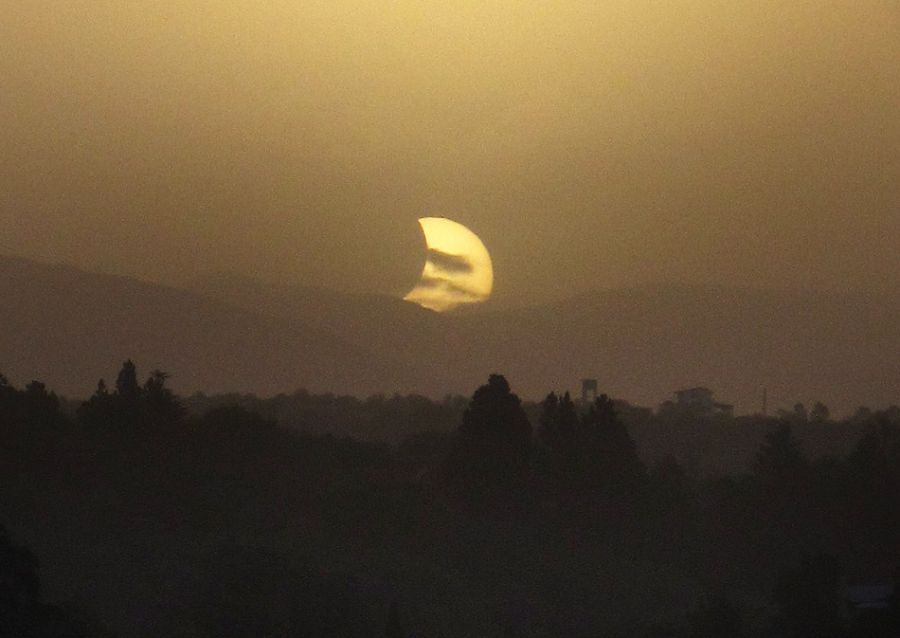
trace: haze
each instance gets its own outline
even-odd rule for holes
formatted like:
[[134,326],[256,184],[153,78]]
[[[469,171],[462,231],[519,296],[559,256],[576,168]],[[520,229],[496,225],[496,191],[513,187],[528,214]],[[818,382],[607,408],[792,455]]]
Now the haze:
[[0,251],[175,284],[218,269],[345,290],[403,294],[417,279],[426,253],[416,218],[447,215],[473,229],[491,250],[496,272],[495,295],[501,303],[530,304],[590,289],[657,281],[874,289],[894,286],[900,265],[900,8],[896,2],[587,2],[294,2],[124,2],[75,0],[6,3],[0,23],[0,122],[4,138],[0,160]]

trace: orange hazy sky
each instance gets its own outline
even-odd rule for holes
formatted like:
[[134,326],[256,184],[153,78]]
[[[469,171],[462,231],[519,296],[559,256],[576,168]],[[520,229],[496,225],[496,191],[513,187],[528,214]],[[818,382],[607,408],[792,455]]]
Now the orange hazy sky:
[[814,287],[894,287],[900,270],[900,5],[894,0],[839,2],[688,0],[671,4],[646,0],[315,2],[33,0],[5,3],[0,21],[0,251],[175,284],[223,268],[277,280],[399,294],[413,285],[425,258],[417,217],[446,215],[474,229],[491,251],[496,271],[495,294],[510,303],[531,303],[583,290],[664,280]]

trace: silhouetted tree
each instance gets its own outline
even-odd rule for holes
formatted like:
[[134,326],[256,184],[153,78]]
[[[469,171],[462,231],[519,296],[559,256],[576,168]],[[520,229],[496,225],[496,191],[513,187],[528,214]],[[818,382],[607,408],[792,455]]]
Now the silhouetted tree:
[[862,470],[867,467],[876,471],[884,476],[890,474],[891,470],[900,470],[900,425],[891,422],[882,416],[874,421],[855,447],[850,456],[851,463],[855,465],[857,469]]
[[88,400],[83,402],[78,408],[76,414],[79,422],[83,425],[90,427],[109,425],[115,416],[115,406],[107,387],[105,381],[101,378],[98,382],[96,391]]
[[778,409],[778,417],[786,422],[795,423],[807,423],[809,419],[809,415],[805,405],[801,402],[799,402],[794,405],[792,410],[788,410]]
[[774,598],[779,610],[779,625],[793,638],[839,638],[846,635],[845,622],[842,613],[842,602],[840,592],[840,569],[838,561],[833,555],[819,554],[803,559],[799,568],[784,574],[775,588]]
[[[17,517],[17,530],[59,527],[38,532],[54,558],[54,591],[68,600],[83,588],[103,613],[120,619],[126,632],[180,635],[403,636],[405,616],[389,610],[384,595],[387,581],[411,597],[424,635],[438,635],[455,609],[467,610],[454,635],[525,634],[651,636],[818,636],[828,623],[842,627],[834,580],[821,565],[794,570],[776,583],[774,575],[802,549],[819,546],[835,551],[856,577],[874,582],[894,560],[900,531],[900,427],[896,411],[868,412],[863,423],[836,422],[825,428],[792,426],[807,437],[809,450],[843,449],[865,432],[848,456],[807,461],[789,425],[754,416],[725,427],[685,413],[676,419],[631,410],[603,396],[578,416],[570,397],[553,393],[540,405],[522,405],[501,376],[492,377],[467,400],[438,403],[419,397],[373,397],[369,399],[300,393],[262,399],[249,394],[193,398],[191,420],[178,422],[179,403],[164,373],[154,372],[137,390],[132,417],[123,411],[119,387],[102,383],[78,412],[86,424],[150,424],[146,430],[127,427],[36,429],[27,420],[59,409],[54,394],[38,382],[19,390],[0,377],[0,519]],[[0,623],[19,617],[16,637],[57,636],[53,628],[72,627],[71,615],[27,593],[37,573],[25,555],[0,551]],[[725,600],[710,599],[688,616],[681,609],[698,582],[736,592],[749,601],[774,592],[782,632],[755,632],[760,613],[745,615]],[[702,472],[686,471],[674,458],[710,460],[717,444],[739,462],[751,454],[769,428],[752,473],[705,479]],[[431,430],[397,448],[288,431],[287,425],[304,430],[375,434]],[[850,613],[852,637],[900,636],[887,613]],[[441,477],[484,512],[514,510],[516,520],[468,516],[434,493]],[[658,462],[646,480],[631,433]],[[540,421],[541,447],[533,449],[525,413]],[[625,625],[643,617],[660,624],[650,633]],[[153,428],[164,422],[185,423],[175,431]],[[65,560],[68,540],[81,557]],[[601,610],[614,596],[622,611]],[[123,575],[133,587],[114,587]]]
[[11,542],[5,529],[0,525],[0,638],[85,638],[88,634],[82,626],[61,609],[41,602],[40,582],[37,572],[39,563],[32,552]]
[[880,414],[874,418],[867,430],[848,457],[848,484],[854,496],[852,506],[857,526],[875,531],[881,530],[882,536],[900,538],[900,500],[896,497],[900,490],[900,426],[888,420],[886,416]]
[[60,420],[59,407],[59,401],[55,393],[47,391],[46,387],[42,382],[33,381],[26,386],[24,393],[24,409],[27,415],[27,419],[32,425],[49,426],[56,424]]
[[559,409],[559,427],[560,435],[563,440],[570,438],[575,434],[579,424],[579,416],[575,404],[567,391],[560,402]]
[[587,501],[596,504],[599,500],[622,496],[632,491],[644,478],[644,469],[638,457],[636,446],[616,411],[613,401],[605,394],[598,396],[579,420],[575,406],[567,392],[561,399],[551,392],[541,405],[540,428],[541,439],[549,451],[553,487],[557,498],[583,512]]
[[110,393],[103,379],[99,380],[96,392],[79,407],[77,414],[80,422],[88,426],[106,427],[110,426],[132,428],[139,425],[158,427],[175,425],[182,419],[186,412],[181,400],[165,385],[169,375],[159,370],[153,371],[142,388],[137,383],[137,371],[133,362],[129,360],[124,363],[117,377],[115,392]]
[[541,413],[539,419],[538,436],[542,443],[550,448],[554,448],[559,435],[558,433],[559,399],[555,392],[550,392],[541,404]]
[[814,423],[826,423],[830,418],[830,411],[828,407],[821,402],[816,402],[810,412],[809,419]]
[[673,456],[667,455],[654,465],[648,476],[648,501],[652,532],[654,527],[660,534],[660,546],[667,552],[679,543],[685,542],[693,532],[692,524],[695,520],[695,503],[692,480],[688,473]]
[[791,426],[784,422],[775,430],[767,434],[764,443],[757,456],[754,467],[756,474],[766,483],[772,485],[796,485],[800,480],[806,467],[806,462],[799,444],[793,436]]
[[110,428],[133,427],[138,422],[142,406],[142,390],[137,380],[137,372],[134,363],[130,360],[126,360],[118,373],[114,391],[110,393],[103,379],[99,380],[96,392],[78,409],[78,418],[85,425],[92,427]]
[[612,401],[606,394],[600,394],[582,417],[576,444],[579,472],[586,483],[585,488],[598,489],[610,495],[621,495],[637,486],[643,475],[644,469],[637,454],[637,449],[624,424],[619,418]]
[[497,499],[506,500],[512,496],[512,492],[523,487],[528,476],[531,447],[531,427],[518,396],[511,392],[509,384],[502,375],[491,374],[487,383],[476,390],[464,415],[458,431],[457,446],[448,461],[447,470],[451,483],[459,490],[462,497],[473,505],[485,505]]
[[37,573],[37,560],[31,552],[24,548],[13,545],[4,529],[0,526],[0,636],[5,637],[23,636],[35,622],[39,603],[40,589]]
[[179,421],[186,411],[181,403],[172,391],[164,385],[169,375],[159,370],[155,370],[144,384],[143,395],[146,406],[147,416],[151,421],[173,423]]
[[565,446],[572,445],[578,423],[578,414],[574,403],[567,391],[560,399],[555,393],[550,393],[541,404],[541,414],[538,434],[542,443],[547,447],[560,453]]
[[26,386],[24,390],[18,390],[4,377],[0,374],[0,424],[16,429],[33,433],[37,430],[58,425],[65,420],[60,412],[60,403],[55,393],[48,391],[43,383],[34,380]]
[[141,391],[137,378],[136,367],[130,359],[125,361],[117,377],[116,384],[116,393],[124,405],[136,405],[140,397]]
[[401,623],[398,606],[396,601],[392,601],[389,611],[388,616],[385,634],[385,638],[406,638],[406,634]]
[[743,634],[741,613],[729,600],[716,596],[704,602],[700,608],[688,616],[689,630],[688,634],[689,638],[740,638]]
[[894,636],[900,635],[900,566],[895,568],[893,578],[893,592],[888,602],[887,617],[887,625],[894,630]]

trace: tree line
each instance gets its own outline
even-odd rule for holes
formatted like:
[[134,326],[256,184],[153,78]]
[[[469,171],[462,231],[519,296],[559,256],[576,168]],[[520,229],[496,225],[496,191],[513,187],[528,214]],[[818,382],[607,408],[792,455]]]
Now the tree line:
[[[0,518],[9,530],[0,536],[0,636],[59,636],[120,635],[347,636],[590,636],[895,636],[900,625],[896,592],[872,605],[856,605],[847,592],[894,584],[900,559],[900,424],[891,410],[867,413],[858,439],[846,453],[810,458],[794,431],[799,425],[790,418],[772,419],[747,470],[723,475],[700,475],[672,454],[645,461],[616,402],[602,394],[587,406],[555,391],[534,407],[523,404],[502,375],[491,375],[460,408],[458,426],[449,434],[428,426],[392,445],[290,430],[243,407],[218,403],[199,415],[168,388],[166,374],[155,371],[141,384],[134,363],[127,361],[110,388],[101,380],[95,393],[69,416],[54,393],[36,381],[19,390],[0,376]],[[369,404],[381,411],[386,400]]]

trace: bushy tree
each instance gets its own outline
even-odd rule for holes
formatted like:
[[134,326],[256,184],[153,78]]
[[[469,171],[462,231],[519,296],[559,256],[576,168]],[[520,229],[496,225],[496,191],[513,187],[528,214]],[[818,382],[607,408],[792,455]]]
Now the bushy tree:
[[703,602],[700,608],[688,615],[689,630],[687,634],[688,638],[740,638],[743,634],[741,613],[731,601],[719,596],[715,596]]
[[60,403],[58,397],[41,382],[33,381],[26,386],[24,390],[19,390],[9,383],[7,379],[0,374],[0,425],[34,431],[38,429],[58,426],[65,420],[60,411]]
[[116,384],[116,393],[123,404],[128,405],[136,405],[140,397],[141,391],[137,378],[137,373],[135,364],[130,359],[125,361],[117,377]]
[[555,448],[558,437],[558,428],[559,398],[555,392],[550,392],[541,404],[541,413],[539,418],[538,433],[538,438],[543,444],[549,448]]
[[54,392],[49,392],[44,383],[33,381],[26,386],[23,397],[25,410],[33,424],[48,426],[55,424],[60,419],[59,406],[59,400]]
[[824,423],[830,420],[830,410],[823,402],[816,402],[811,410],[809,414],[809,419],[814,423]]
[[37,561],[33,554],[26,549],[12,544],[5,530],[0,526],[0,637],[22,635],[35,621],[40,595],[40,588],[37,573]]
[[573,444],[578,424],[578,416],[576,408],[568,391],[560,399],[556,394],[551,392],[541,404],[541,412],[538,435],[542,443],[549,449],[560,452],[567,446]]
[[89,633],[82,624],[60,608],[42,602],[40,582],[38,575],[38,561],[32,552],[26,548],[13,544],[4,528],[0,525],[0,638],[87,638]]
[[586,497],[592,498],[619,494],[635,486],[645,472],[638,457],[636,446],[616,411],[613,401],[605,394],[599,396],[579,418],[575,405],[567,392],[561,399],[551,392],[542,404],[540,431],[541,441],[549,451],[555,481],[563,499],[575,498],[580,500]]
[[787,422],[802,424],[809,422],[809,414],[806,407],[802,402],[797,402],[790,411],[781,409],[778,410],[778,417]]
[[607,395],[603,394],[598,397],[582,417],[577,447],[580,457],[581,473],[587,481],[586,487],[600,490],[610,495],[618,494],[629,491],[638,485],[643,475],[644,470],[637,453],[637,447],[617,413],[613,402]]
[[110,428],[129,428],[141,425],[160,427],[176,424],[184,417],[185,410],[177,396],[165,386],[168,374],[155,369],[142,387],[138,384],[136,367],[131,360],[126,360],[118,374],[114,392],[109,391],[104,380],[100,379],[95,393],[78,408],[79,422],[90,427]]
[[393,601],[389,609],[388,618],[386,626],[385,637],[388,638],[405,638],[406,636],[400,617],[398,605],[396,601]]
[[766,435],[765,441],[756,458],[754,468],[756,475],[768,485],[791,486],[797,486],[802,479],[807,466],[806,461],[799,443],[793,436],[790,424],[782,423],[779,427]]
[[885,416],[879,415],[872,423],[848,457],[848,483],[850,488],[856,495],[853,501],[854,515],[859,526],[887,529],[889,535],[900,535],[900,501],[897,497],[900,486],[900,426],[887,420]]
[[845,631],[840,590],[840,580],[841,572],[838,560],[833,556],[825,554],[817,554],[803,559],[799,568],[788,572],[779,580],[774,593],[775,602],[779,610],[779,626],[793,638],[840,638],[846,635]]
[[165,385],[169,375],[159,370],[154,370],[145,384],[143,390],[143,398],[149,418],[155,421],[171,423],[179,421],[186,411],[174,393]]
[[466,501],[473,505],[485,505],[498,501],[507,501],[525,486],[528,477],[531,452],[531,426],[518,398],[512,391],[503,375],[491,374],[487,383],[476,390],[464,414],[458,433],[457,444],[447,463],[446,471],[451,484]]

